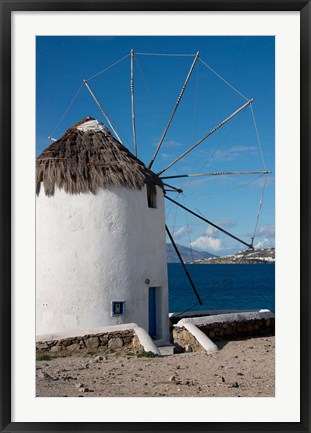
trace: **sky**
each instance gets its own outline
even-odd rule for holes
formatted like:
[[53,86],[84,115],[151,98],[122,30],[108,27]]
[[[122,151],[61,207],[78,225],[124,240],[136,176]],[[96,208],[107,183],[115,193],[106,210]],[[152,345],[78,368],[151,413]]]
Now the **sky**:
[[[171,179],[164,181],[177,188],[182,189],[184,193],[169,192],[170,197],[248,243],[253,235],[259,208],[261,207],[254,244],[257,248],[274,247],[274,221],[275,131],[274,127],[275,97],[275,52],[274,37],[245,36],[219,37],[167,37],[163,36],[147,37],[47,37],[41,36],[36,39],[36,143],[37,156],[52,142],[47,137],[60,138],[70,126],[88,115],[108,124],[83,83],[85,78],[102,105],[125,146],[133,153],[130,88],[130,50],[134,49],[134,87],[138,158],[147,165],[153,156],[197,52],[200,59],[196,62],[185,91],[152,168],[157,173],[253,97],[252,110],[248,106],[205,140],[191,152],[162,174],[162,176],[229,171],[253,171],[272,170],[270,175],[228,175]],[[176,243],[218,255],[227,255],[243,250],[245,246],[166,200],[166,221]]]

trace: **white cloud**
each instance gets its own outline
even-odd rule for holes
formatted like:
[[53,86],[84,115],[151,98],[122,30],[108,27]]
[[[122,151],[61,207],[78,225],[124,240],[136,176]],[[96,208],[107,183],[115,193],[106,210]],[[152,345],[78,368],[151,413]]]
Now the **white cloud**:
[[169,140],[164,140],[163,145],[165,147],[177,147],[182,146],[182,143],[174,140],[171,140],[167,139]]
[[260,227],[259,228],[257,231],[257,236],[262,236],[271,237],[269,236],[274,237],[275,235],[275,225],[273,224],[268,224]]
[[221,240],[215,237],[214,234],[219,231],[218,230],[212,226],[209,226],[204,232],[204,233],[191,243],[192,246],[196,248],[209,250],[218,251],[222,248],[222,244]]
[[255,248],[268,248],[273,246],[273,242],[270,240],[266,238],[264,239],[263,240],[258,242],[255,246]]
[[221,219],[223,220],[218,220],[216,224],[220,226],[221,227],[232,228],[236,226],[236,223],[228,219]]
[[[274,240],[275,234],[275,225],[273,224],[269,224],[261,226],[257,229],[255,238],[269,238],[270,240]],[[253,234],[254,233],[249,233],[248,236],[252,236]]]
[[175,231],[174,230],[173,236],[175,240],[179,240],[180,239],[186,234],[187,234],[188,230],[187,226],[183,226],[179,228]]
[[[210,225],[209,225],[207,229],[203,232],[201,236],[200,236],[191,243],[192,247],[215,252],[228,249],[228,248],[223,245],[222,239],[218,238],[218,236],[222,237],[223,235],[218,229]],[[228,219],[222,219],[224,220],[217,221],[217,225],[228,228],[236,226],[234,222]]]
[[[161,147],[164,148],[172,148],[179,147],[183,145],[182,143],[174,140],[166,139],[168,140],[164,140]],[[157,147],[159,143],[158,140],[157,142],[153,142],[152,145],[153,147]]]
[[172,158],[172,156],[170,154],[166,153],[162,153],[161,152],[160,157],[164,159]]
[[240,155],[245,153],[253,155],[258,153],[258,151],[257,147],[253,146],[241,146],[237,145],[225,150],[219,150],[215,152],[215,156],[214,159],[220,161],[230,161],[238,159]]
[[196,241],[191,242],[191,246],[195,248],[198,248],[203,250],[207,250],[218,251],[222,248],[222,244],[220,239],[207,235],[203,235],[199,237],[195,240]]
[[214,227],[210,225],[204,232],[203,235],[211,236],[218,231],[217,230],[215,227]]

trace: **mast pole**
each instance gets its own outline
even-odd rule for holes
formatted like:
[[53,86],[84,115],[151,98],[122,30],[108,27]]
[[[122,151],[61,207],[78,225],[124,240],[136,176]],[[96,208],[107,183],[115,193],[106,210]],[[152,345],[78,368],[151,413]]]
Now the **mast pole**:
[[182,189],[178,188],[176,188],[176,187],[163,182],[163,185],[169,188],[170,188],[175,192],[182,193],[183,191]]
[[195,54],[195,58],[191,66],[180,93],[178,97],[172,112],[165,128],[159,143],[155,152],[148,166],[150,170],[158,153],[166,135],[170,125],[178,107],[183,95],[186,88],[191,75],[195,65],[199,57],[199,51]]
[[222,122],[217,125],[203,137],[193,145],[181,155],[173,161],[166,167],[157,173],[158,176],[167,170],[190,152],[216,131],[224,125],[235,116],[254,101],[254,98],[252,98],[234,112],[224,120]]
[[117,133],[110,120],[107,114],[103,108],[99,101],[95,95],[87,81],[88,80],[83,80],[84,83],[89,92],[97,105],[101,111],[106,120],[117,138],[121,144],[123,144],[121,139]]
[[269,170],[265,170],[263,171],[246,171],[240,172],[230,171],[216,172],[206,173],[188,174],[178,175],[166,176],[160,178],[163,180],[168,179],[183,178],[192,177],[209,176],[230,175],[243,175],[264,174],[270,174],[273,172]]
[[132,129],[133,135],[134,153],[137,158],[137,149],[136,134],[135,115],[134,96],[134,51],[132,48],[131,53],[131,72],[130,79],[131,97],[131,101],[132,121]]
[[165,228],[171,242],[179,259],[181,264],[190,283],[195,294],[200,305],[203,305],[203,303],[196,288],[192,279],[186,267],[181,255],[173,238],[166,224]]
[[220,231],[224,233],[230,237],[245,245],[246,246],[251,249],[254,249],[253,245],[247,243],[229,232],[213,223],[205,218],[194,212],[188,208],[179,203],[166,195],[165,194],[165,198],[174,203],[185,210],[207,223],[214,227]]

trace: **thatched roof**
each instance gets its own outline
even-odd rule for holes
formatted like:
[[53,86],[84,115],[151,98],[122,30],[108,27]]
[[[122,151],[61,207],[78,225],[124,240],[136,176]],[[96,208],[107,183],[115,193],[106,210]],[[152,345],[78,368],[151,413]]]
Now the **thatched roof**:
[[108,129],[97,121],[98,128],[88,129],[84,127],[86,122],[94,121],[94,119],[87,117],[68,129],[62,137],[47,148],[37,157],[36,166],[36,191],[39,195],[42,182],[46,196],[54,196],[55,188],[64,189],[67,193],[74,194],[91,192],[95,194],[98,188],[125,187],[132,189],[141,189],[145,184],[154,191],[155,185],[162,186],[162,181],[128,150],[114,138]]

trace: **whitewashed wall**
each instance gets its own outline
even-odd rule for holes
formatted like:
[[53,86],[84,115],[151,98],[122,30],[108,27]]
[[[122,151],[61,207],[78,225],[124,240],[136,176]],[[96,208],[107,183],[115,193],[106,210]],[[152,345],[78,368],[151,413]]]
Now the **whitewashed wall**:
[[[148,286],[161,287],[162,317],[157,325],[161,331],[161,337],[157,344],[164,344],[169,340],[167,271],[165,239],[164,203],[162,190],[157,187],[157,209],[148,208],[146,188],[140,191],[123,188],[100,189],[96,195],[91,194],[69,195],[62,190],[58,190],[53,197],[47,197],[42,190],[37,198],[36,207],[36,331],[38,335],[134,322],[148,331]],[[125,315],[112,317],[110,304],[112,300],[125,301]],[[151,280],[147,285],[145,279]]]

